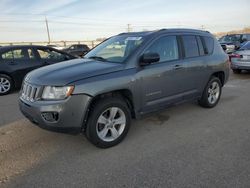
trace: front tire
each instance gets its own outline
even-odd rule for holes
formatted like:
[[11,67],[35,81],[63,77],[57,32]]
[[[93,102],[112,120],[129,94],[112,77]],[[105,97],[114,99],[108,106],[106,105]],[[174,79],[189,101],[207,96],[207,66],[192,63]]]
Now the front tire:
[[0,96],[2,95],[6,95],[10,93],[13,89],[14,88],[14,84],[11,78],[8,76],[4,74],[0,74]]
[[116,145],[122,141],[126,136],[130,126],[131,118],[130,111],[125,101],[120,97],[111,97],[99,100],[93,105],[91,110],[86,129],[86,135],[89,141],[98,147],[103,148],[107,148]]
[[221,80],[216,77],[212,77],[209,81],[204,90],[202,96],[200,100],[198,101],[201,106],[204,107],[208,108],[212,108],[216,106],[220,99],[222,88]]

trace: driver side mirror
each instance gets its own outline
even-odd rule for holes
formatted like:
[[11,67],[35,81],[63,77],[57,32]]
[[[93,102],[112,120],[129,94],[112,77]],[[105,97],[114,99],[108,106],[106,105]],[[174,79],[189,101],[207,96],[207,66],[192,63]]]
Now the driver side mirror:
[[153,53],[149,52],[151,53],[146,53],[141,56],[139,64],[141,65],[139,66],[143,66],[158,62],[159,62],[160,58],[159,54],[157,53]]
[[69,60],[69,57],[66,55],[65,54],[63,58],[65,61]]

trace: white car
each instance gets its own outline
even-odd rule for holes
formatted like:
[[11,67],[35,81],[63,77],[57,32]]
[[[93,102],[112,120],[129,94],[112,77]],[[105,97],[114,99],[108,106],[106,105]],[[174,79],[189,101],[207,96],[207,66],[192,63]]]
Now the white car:
[[250,70],[250,41],[248,41],[238,50],[234,52],[234,53],[230,55],[231,63],[231,68],[233,71],[233,72],[237,74],[241,73],[242,70]]

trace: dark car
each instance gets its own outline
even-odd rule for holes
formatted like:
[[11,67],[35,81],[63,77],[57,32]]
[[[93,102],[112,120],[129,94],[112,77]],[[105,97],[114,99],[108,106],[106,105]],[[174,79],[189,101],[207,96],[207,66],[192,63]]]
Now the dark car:
[[111,147],[121,142],[128,132],[132,118],[140,118],[145,115],[186,101],[197,100],[201,106],[208,108],[215,107],[220,99],[222,88],[229,78],[229,66],[228,55],[224,53],[219,43],[209,32],[189,29],[164,29],[159,31],[131,33],[124,33],[110,38],[102,43],[85,55],[85,59],[76,59],[45,67],[32,71],[25,77],[20,95],[19,106],[22,112],[28,119],[42,127],[56,129],[60,128],[65,129],[71,128],[85,131],[87,137],[91,142],[99,147]]
[[52,48],[43,46],[38,46],[26,45],[24,46],[6,46],[0,48],[0,95],[4,95],[9,93],[15,88],[19,88],[25,75],[29,72],[37,68],[48,65],[63,61],[68,60],[75,58],[75,57],[69,54],[65,53]]
[[222,47],[225,51],[227,53],[231,53],[238,49],[243,45],[244,45],[245,42],[250,41],[250,34],[229,34],[231,35],[226,35],[220,38],[219,41]]
[[88,46],[84,44],[75,44],[73,45],[72,45],[68,48],[64,49],[64,51],[74,56],[78,57],[82,57],[90,50]]

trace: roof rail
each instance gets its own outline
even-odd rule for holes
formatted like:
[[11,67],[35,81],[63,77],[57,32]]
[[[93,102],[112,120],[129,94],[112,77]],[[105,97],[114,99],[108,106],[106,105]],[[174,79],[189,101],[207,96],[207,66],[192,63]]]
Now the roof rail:
[[161,29],[156,32],[166,31],[168,29],[163,28],[165,29]]
[[124,33],[119,33],[118,36],[120,35],[127,34],[126,32],[122,32]]

